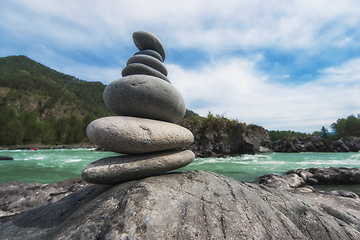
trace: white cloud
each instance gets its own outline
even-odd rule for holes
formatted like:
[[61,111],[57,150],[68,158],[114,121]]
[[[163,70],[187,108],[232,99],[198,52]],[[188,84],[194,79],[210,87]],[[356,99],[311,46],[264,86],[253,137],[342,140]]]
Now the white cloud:
[[264,47],[274,46],[286,49],[294,47],[303,48],[321,46],[325,44],[331,44],[330,40],[344,34],[346,30],[352,27],[357,27],[360,17],[359,11],[360,1],[312,1],[308,0],[288,1],[227,1],[225,5],[222,1],[191,0],[177,1],[90,1],[67,1],[23,0],[11,5],[10,9],[2,9],[2,18],[7,20],[3,27],[12,29],[20,35],[27,34],[43,38],[50,39],[58,44],[71,45],[78,47],[84,46],[97,48],[101,45],[110,47],[119,44],[132,45],[129,37],[134,30],[143,29],[153,32],[166,42],[166,47],[195,48],[210,51],[220,51],[225,49]]
[[[261,125],[269,129],[287,129],[309,132],[320,129],[322,125],[330,124],[338,118],[360,113],[358,97],[360,73],[358,69],[360,59],[349,60],[338,66],[314,68],[323,75],[313,81],[294,84],[276,83],[275,78],[290,81],[295,77],[291,69],[278,73],[273,77],[270,73],[259,70],[260,61],[265,60],[264,49],[283,52],[300,52],[307,56],[327,52],[330,47],[342,49],[358,46],[360,14],[360,2],[356,0],[297,0],[293,1],[279,0],[233,0],[229,1],[187,0],[179,1],[157,0],[153,1],[141,0],[130,1],[120,0],[99,1],[95,0],[82,1],[62,0],[16,0],[2,2],[0,29],[3,33],[0,43],[9,44],[0,47],[0,54],[8,53],[17,46],[22,52],[17,54],[24,54],[54,69],[86,80],[101,81],[106,84],[120,76],[124,63],[136,50],[131,38],[132,31],[145,30],[152,32],[162,40],[166,50],[195,50],[204,55],[204,65],[188,69],[184,66],[177,65],[176,56],[172,62],[165,62],[169,71],[169,78],[183,95],[189,108],[205,116],[210,111],[216,114],[226,113],[227,117]],[[106,58],[116,61],[107,66],[93,62],[81,53],[88,53],[99,61],[106,62]],[[248,53],[248,56],[239,57],[235,52]],[[311,59],[301,59],[312,65]],[[279,62],[280,68],[289,65]],[[304,75],[313,75],[313,72],[304,72]]]
[[[168,65],[170,79],[182,94],[190,109],[204,116],[210,111],[215,114],[226,113],[225,116],[246,122],[261,125],[268,129],[289,130],[308,132],[319,130],[323,125],[327,127],[341,117],[346,117],[352,114],[358,114],[351,111],[356,108],[360,113],[360,103],[357,98],[360,94],[360,70],[353,67],[360,59],[355,60],[339,68],[325,69],[322,77],[315,81],[295,86],[288,86],[271,82],[266,74],[258,71],[256,67],[256,62],[245,59],[238,59],[234,58],[213,63],[195,71],[190,71],[174,65]],[[349,85],[345,80],[342,85],[326,84],[325,78],[330,80],[349,77],[349,75],[358,76],[357,83],[349,82],[356,85]],[[199,99],[209,104],[199,108],[195,103]]]
[[360,68],[359,70],[360,62],[360,58],[355,58],[357,59],[351,59],[339,66],[334,67],[330,67],[321,71],[324,75],[321,79],[322,82],[327,84],[332,83],[342,84],[345,83],[359,83],[360,81]]

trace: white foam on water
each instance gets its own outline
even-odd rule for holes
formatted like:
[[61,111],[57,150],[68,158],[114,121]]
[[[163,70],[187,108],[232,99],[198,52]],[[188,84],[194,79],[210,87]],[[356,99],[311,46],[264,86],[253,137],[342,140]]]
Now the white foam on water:
[[[178,171],[197,170],[213,171],[243,181],[247,181],[263,175],[272,173],[279,174],[283,174],[290,170],[299,168],[322,167],[353,167],[360,168],[360,152],[358,153],[274,153],[236,156],[217,158],[213,157],[207,158],[197,158],[191,163]],[[52,182],[52,168],[58,175],[64,172],[64,176],[69,177],[69,168],[77,174],[73,177],[79,177],[83,167],[89,163],[105,157],[114,156],[119,154],[109,152],[93,151],[96,149],[40,149],[36,151],[22,150],[0,150],[0,155],[9,156],[13,157],[15,161],[9,161],[1,164],[7,167],[0,167],[0,177],[7,175],[6,169],[23,167],[31,169],[42,168],[46,168],[50,170],[48,182]],[[24,175],[24,178],[29,177]]]
[[82,159],[71,159],[64,161],[67,163],[78,162],[82,161]]

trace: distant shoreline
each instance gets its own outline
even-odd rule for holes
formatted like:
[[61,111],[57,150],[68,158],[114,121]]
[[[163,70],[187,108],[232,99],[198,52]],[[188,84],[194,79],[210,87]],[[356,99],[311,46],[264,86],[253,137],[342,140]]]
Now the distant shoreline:
[[22,145],[6,146],[0,146],[0,150],[11,150],[30,149],[28,150],[35,149],[66,149],[85,148],[98,148],[98,146],[94,144],[90,143],[84,143],[72,144],[64,145],[66,144],[47,145],[39,143],[35,143],[33,144]]

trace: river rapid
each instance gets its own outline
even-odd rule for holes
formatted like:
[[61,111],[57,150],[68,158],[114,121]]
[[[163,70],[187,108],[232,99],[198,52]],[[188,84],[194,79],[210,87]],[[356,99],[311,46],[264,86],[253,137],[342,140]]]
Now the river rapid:
[[[233,178],[239,181],[250,182],[256,181],[259,177],[268,174],[283,174],[292,169],[318,167],[337,167],[360,168],[360,152],[336,153],[314,153],[275,153],[248,155],[220,158],[197,158],[190,164],[175,171],[200,170],[211,171],[217,173]],[[118,153],[95,151],[93,149],[77,148],[75,149],[40,149],[35,151],[27,150],[0,150],[0,156],[9,156],[13,157],[14,161],[0,161],[0,183],[14,180],[27,182],[50,183],[65,180],[71,178],[81,178],[81,170],[88,164],[101,158],[119,155]]]

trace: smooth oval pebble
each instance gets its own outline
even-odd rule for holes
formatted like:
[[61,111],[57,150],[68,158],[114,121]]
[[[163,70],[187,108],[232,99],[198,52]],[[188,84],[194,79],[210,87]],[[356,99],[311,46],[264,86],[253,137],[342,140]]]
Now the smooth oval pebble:
[[159,61],[164,62],[164,61],[159,53],[153,50],[149,49],[145,50],[142,50],[135,53],[134,55],[143,54],[157,58]]
[[153,76],[164,80],[170,83],[170,81],[164,74],[153,68],[141,63],[134,63],[127,65],[122,71],[122,75],[123,77],[131,75],[139,74]]
[[181,95],[175,87],[169,83],[159,78],[146,75],[130,75],[108,83],[103,94],[103,99],[106,106],[113,113],[120,116],[132,116],[153,119],[175,123],[179,121],[185,116],[186,110],[185,103]]
[[143,54],[137,54],[139,55],[135,55],[128,59],[127,64],[128,65],[135,63],[139,63],[144,64],[160,72],[166,76],[167,76],[168,73],[166,68],[164,64],[162,62],[155,58],[154,57]]
[[107,150],[119,153],[133,154],[153,152],[186,147],[192,143],[194,139],[193,134],[187,129],[176,124],[160,121],[142,118],[118,116],[113,116],[96,119],[87,126],[86,133],[89,139],[98,146]]
[[104,184],[119,183],[151,176],[174,170],[185,166],[193,161],[195,157],[194,153],[189,150],[174,150],[170,151],[165,151],[148,154],[134,155],[126,155],[104,158],[89,164],[84,168],[81,175],[86,182],[98,184]]
[[135,44],[138,49],[141,50],[151,49],[157,51],[162,57],[164,61],[166,56],[164,47],[159,38],[157,37],[153,34],[149,32],[145,31],[137,31],[133,33],[132,37]]

